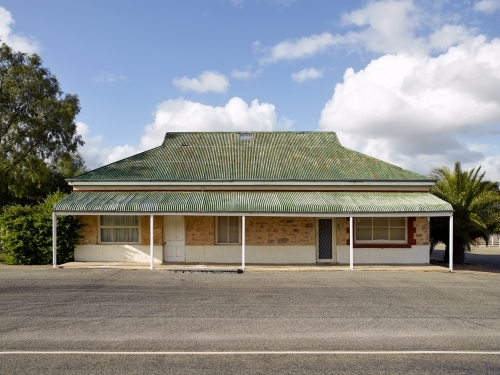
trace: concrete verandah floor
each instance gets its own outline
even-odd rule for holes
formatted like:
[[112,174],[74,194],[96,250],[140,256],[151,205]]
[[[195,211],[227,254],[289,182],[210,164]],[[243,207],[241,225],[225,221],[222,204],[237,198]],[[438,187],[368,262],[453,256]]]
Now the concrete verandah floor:
[[[247,264],[245,267],[245,272],[318,272],[349,271],[349,265],[341,264],[305,264],[289,265],[259,264]],[[154,268],[156,270],[184,272],[236,272],[241,269],[241,264],[206,264],[166,263],[155,263]],[[423,272],[449,272],[448,268],[427,264],[406,264],[384,265],[361,265],[354,265],[354,271],[400,271]],[[119,269],[142,270],[149,270],[149,263],[127,262],[69,262],[57,266],[58,268],[71,269],[91,268],[94,269],[104,268]]]

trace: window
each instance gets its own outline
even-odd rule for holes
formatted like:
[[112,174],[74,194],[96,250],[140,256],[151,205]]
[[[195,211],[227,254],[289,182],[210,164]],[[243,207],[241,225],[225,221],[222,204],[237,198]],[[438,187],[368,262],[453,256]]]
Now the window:
[[363,217],[355,219],[355,241],[359,243],[407,243],[407,219],[403,217]]
[[139,216],[120,216],[104,215],[100,217],[100,243],[139,243]]
[[216,235],[216,244],[240,244],[240,218],[236,216],[218,216],[216,222],[217,222]]

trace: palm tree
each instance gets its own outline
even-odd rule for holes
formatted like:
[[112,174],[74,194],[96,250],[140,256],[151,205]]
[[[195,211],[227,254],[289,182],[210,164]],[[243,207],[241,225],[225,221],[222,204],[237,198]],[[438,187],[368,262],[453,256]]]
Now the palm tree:
[[[500,231],[500,195],[498,182],[483,181],[484,173],[479,174],[481,167],[468,171],[462,171],[460,163],[456,162],[452,171],[445,167],[433,169],[433,177],[437,178],[437,182],[430,191],[436,196],[450,203],[454,209],[453,232],[453,264],[463,264],[466,251],[470,252],[471,246],[477,238],[483,238],[487,243],[488,235]],[[449,259],[449,218],[431,218],[430,227],[431,251],[437,243],[443,243],[446,247],[444,259],[446,263]]]

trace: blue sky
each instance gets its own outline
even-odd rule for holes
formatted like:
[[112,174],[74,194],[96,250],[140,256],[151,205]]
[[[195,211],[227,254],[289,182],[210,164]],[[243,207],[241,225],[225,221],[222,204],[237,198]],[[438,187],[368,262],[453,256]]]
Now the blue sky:
[[437,0],[333,1],[278,0],[86,1],[5,0],[0,2],[0,34],[5,42],[18,50],[38,53],[58,79],[64,92],[79,94],[82,109],[77,119],[79,131],[87,143],[81,150],[89,167],[94,168],[160,144],[166,131],[326,130],[336,131],[343,145],[426,175],[434,167],[451,164],[459,159],[466,169],[482,165],[490,179],[500,180],[500,0],[441,1]]

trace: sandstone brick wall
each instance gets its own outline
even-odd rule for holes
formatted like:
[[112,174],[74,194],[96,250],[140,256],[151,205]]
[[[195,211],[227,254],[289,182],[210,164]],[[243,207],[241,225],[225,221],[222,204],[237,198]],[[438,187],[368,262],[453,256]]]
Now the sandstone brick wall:
[[316,218],[280,217],[246,217],[246,244],[256,246],[286,246],[315,245],[316,229]]
[[85,225],[80,233],[84,237],[79,240],[79,245],[83,245],[96,244],[98,243],[98,216],[88,216],[75,216],[76,219],[79,219],[80,223],[86,224]]
[[[150,245],[150,216],[140,216],[140,225],[141,245]],[[163,216],[154,216],[153,232],[154,240],[154,245],[163,245]]]
[[429,222],[427,217],[416,217],[414,222],[414,226],[415,230],[414,239],[416,243],[416,245],[429,245]]
[[[99,233],[99,216],[76,216],[80,221],[81,223],[86,224],[80,233],[84,237],[79,242],[80,245],[85,245],[98,244]],[[140,216],[141,245],[150,245],[150,239],[149,216]],[[154,221],[154,245],[160,245],[163,243],[163,216],[155,216]]]
[[349,245],[349,218],[341,218],[337,217],[335,222],[336,230],[336,244],[339,245]]
[[185,216],[185,244],[188,246],[207,246],[214,245],[215,241],[215,218],[212,216]]
[[[246,245],[253,246],[282,246],[315,245],[315,224],[316,220],[312,218],[261,217],[246,217]],[[186,245],[195,246],[209,246],[215,244],[215,217],[207,217],[187,216],[185,220],[186,226]]]

